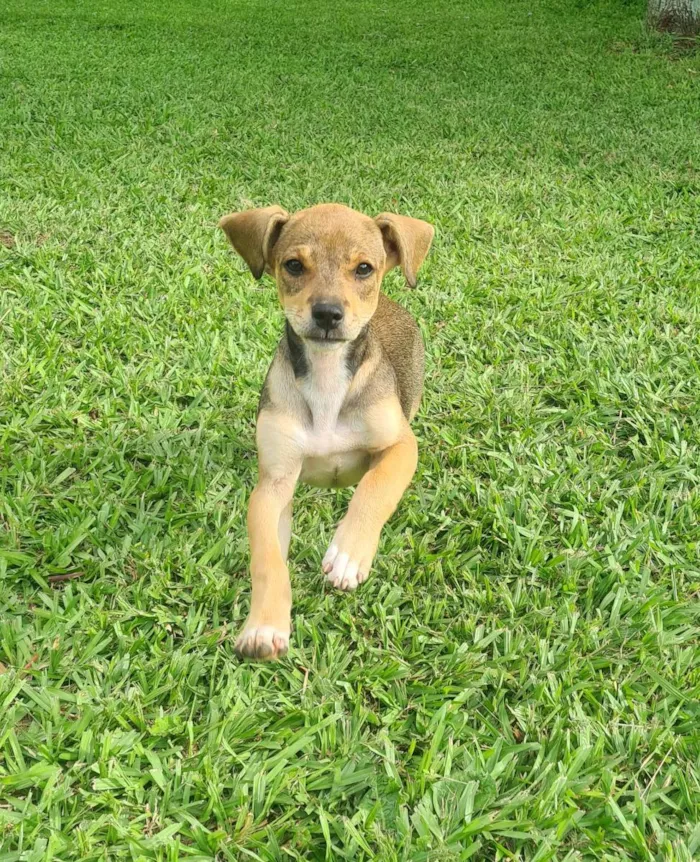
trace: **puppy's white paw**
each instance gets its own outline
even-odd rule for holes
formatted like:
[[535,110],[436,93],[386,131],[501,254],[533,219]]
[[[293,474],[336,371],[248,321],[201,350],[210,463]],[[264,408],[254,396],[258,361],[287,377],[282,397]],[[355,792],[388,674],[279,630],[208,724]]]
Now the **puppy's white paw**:
[[322,563],[322,567],[329,581],[334,587],[346,591],[354,590],[361,583],[367,579],[372,558],[368,559],[345,549],[333,542],[328,549]]
[[247,623],[237,641],[235,645],[235,651],[240,657],[244,657],[268,660],[274,660],[286,654],[289,646],[289,631],[284,631],[271,625],[258,625]]

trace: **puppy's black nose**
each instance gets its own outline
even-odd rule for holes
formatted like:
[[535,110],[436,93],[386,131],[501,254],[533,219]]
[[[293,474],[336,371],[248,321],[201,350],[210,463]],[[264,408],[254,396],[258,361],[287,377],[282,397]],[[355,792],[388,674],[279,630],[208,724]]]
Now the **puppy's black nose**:
[[344,312],[340,304],[320,302],[314,304],[311,311],[312,317],[316,324],[327,332],[338,327],[344,316]]

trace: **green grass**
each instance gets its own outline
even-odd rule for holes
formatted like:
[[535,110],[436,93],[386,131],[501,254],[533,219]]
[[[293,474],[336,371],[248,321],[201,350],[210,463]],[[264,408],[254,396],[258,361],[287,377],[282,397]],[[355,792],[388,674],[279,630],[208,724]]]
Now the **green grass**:
[[[700,857],[700,208],[699,57],[645,34],[643,4],[490,0],[184,3],[8,0],[0,30],[0,860],[565,860],[689,860]],[[427,345],[427,389],[416,427],[421,449],[419,473],[384,535],[372,579],[353,596],[325,587],[319,562],[349,495],[300,488],[291,553],[295,625],[289,657],[275,666],[239,663],[231,649],[249,597],[244,509],[255,478],[254,421],[258,391],[281,325],[273,286],[253,282],[214,225],[229,210],[278,202],[291,210],[323,200],[341,201],[372,214],[390,209],[431,220],[438,236],[415,292],[392,273],[385,287],[421,320]]]

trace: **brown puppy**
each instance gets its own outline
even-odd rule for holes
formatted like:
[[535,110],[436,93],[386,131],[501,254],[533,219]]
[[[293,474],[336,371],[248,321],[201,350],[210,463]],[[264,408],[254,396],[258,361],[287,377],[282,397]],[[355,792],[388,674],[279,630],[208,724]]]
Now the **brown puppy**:
[[252,599],[249,616],[235,647],[239,655],[273,660],[287,651],[290,637],[291,591],[286,560],[291,532],[292,500],[297,480],[325,487],[342,487],[359,483],[344,519],[340,522],[322,563],[329,582],[343,590],[354,589],[367,578],[385,521],[391,516],[417,468],[417,442],[408,424],[417,411],[422,391],[424,352],[418,326],[406,311],[379,292],[384,274],[399,264],[411,287],[433,239],[433,226],[416,219],[385,213],[373,219],[341,205],[324,204],[290,215],[277,206],[226,215],[219,224],[257,279],[267,272],[275,278],[286,319],[286,331],[279,344],[261,394],[257,425],[259,480],[249,502],[248,527],[251,550]]

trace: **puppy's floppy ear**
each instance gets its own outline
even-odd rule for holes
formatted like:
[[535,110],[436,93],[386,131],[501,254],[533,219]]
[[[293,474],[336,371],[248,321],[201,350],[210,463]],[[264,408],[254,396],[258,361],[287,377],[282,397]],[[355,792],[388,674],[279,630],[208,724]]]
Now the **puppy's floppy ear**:
[[264,271],[269,268],[271,252],[283,226],[289,220],[289,214],[277,205],[263,208],[249,210],[224,216],[219,222],[219,226],[226,234],[233,247],[245,261],[254,277],[260,280]]
[[434,234],[434,228],[428,223],[421,220],[389,213],[381,213],[375,220],[382,232],[387,259],[385,272],[399,264],[410,287],[415,287],[417,273],[430,247]]

